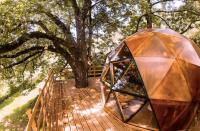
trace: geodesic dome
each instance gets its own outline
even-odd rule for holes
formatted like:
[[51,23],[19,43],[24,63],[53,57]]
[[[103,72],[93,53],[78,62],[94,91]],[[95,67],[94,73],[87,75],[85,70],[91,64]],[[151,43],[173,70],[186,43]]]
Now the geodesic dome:
[[136,33],[128,37],[114,50],[108,55],[101,78],[102,81],[108,88],[110,92],[106,93],[107,97],[106,104],[111,99],[111,95],[113,95],[113,100],[115,100],[117,105],[119,114],[124,122],[127,122],[132,119],[136,121],[134,117],[142,117],[142,115],[137,115],[145,112],[150,112],[154,120],[154,124],[144,124],[139,121],[139,125],[152,126],[158,128],[163,131],[183,130],[188,129],[198,109],[200,98],[200,50],[192,41],[170,29],[148,29]]

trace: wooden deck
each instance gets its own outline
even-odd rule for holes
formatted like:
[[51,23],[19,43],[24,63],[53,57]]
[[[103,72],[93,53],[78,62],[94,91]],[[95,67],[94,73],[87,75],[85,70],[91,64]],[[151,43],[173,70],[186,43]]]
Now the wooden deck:
[[[93,78],[90,78],[89,83],[90,86],[87,88],[78,89],[74,87],[74,81],[69,79],[67,80],[54,80],[60,77],[55,77],[52,69],[49,73],[44,86],[40,91],[38,98],[33,109],[30,109],[26,112],[28,116],[29,120],[25,131],[65,131],[127,131],[158,131],[158,127],[156,121],[148,102],[147,102],[143,108],[128,121],[128,123],[123,123],[121,119],[121,115],[119,112],[119,106],[117,106],[116,101],[112,95],[104,108],[105,96],[103,95],[108,95],[109,91],[103,86],[98,78],[94,78],[99,74],[94,72]],[[190,131],[199,131],[199,117],[199,112],[195,120],[192,124]],[[128,110],[123,113],[129,115],[138,107],[134,104],[129,106]],[[122,104],[125,104],[124,101],[127,97],[126,95],[115,94],[119,97],[118,101]],[[104,93],[100,92],[104,91]]]
[[99,80],[97,80],[93,79],[92,81],[96,86],[92,85],[88,88],[82,89],[77,89],[73,86],[74,84],[73,80],[63,81],[55,81],[54,84],[53,93],[54,98],[52,99],[53,103],[50,105],[54,106],[52,113],[55,121],[51,123],[55,126],[52,127],[60,127],[57,129],[52,129],[55,130],[62,130],[63,126],[65,131],[120,131],[140,131],[143,129],[127,124],[124,123],[106,109],[104,108],[103,107],[100,90],[100,84]]

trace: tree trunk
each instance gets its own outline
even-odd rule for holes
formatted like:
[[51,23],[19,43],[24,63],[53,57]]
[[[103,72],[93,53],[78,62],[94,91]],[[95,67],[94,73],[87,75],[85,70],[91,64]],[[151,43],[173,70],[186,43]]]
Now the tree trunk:
[[86,66],[85,68],[85,64],[82,62],[79,63],[78,62],[74,68],[72,68],[74,74],[75,80],[75,84],[76,88],[84,88],[88,86],[88,71]]
[[152,16],[150,14],[146,14],[145,18],[146,17],[147,24],[147,28],[152,28],[153,27]]
[[147,28],[152,28],[153,26],[152,14],[151,7],[151,1],[149,0],[147,0],[148,6],[148,8],[145,16],[146,18],[147,24]]
[[75,79],[75,84],[76,88],[84,88],[88,86],[88,60],[86,44],[82,44],[82,45],[78,47],[74,50],[75,52],[73,57],[73,61],[69,62],[70,65],[72,69]]
[[[76,32],[77,38],[73,55],[73,65],[71,66],[74,74],[75,80],[75,86],[78,88],[83,88],[88,86],[88,56],[89,58],[88,49],[88,45],[91,41],[92,37],[92,33],[91,18],[90,20],[91,14],[91,4],[92,4],[91,0],[84,0],[83,3],[83,8],[79,8],[77,3],[76,0],[71,0],[74,10],[75,18]],[[88,32],[89,29],[89,41],[87,41],[87,36],[88,36],[87,32]],[[89,21],[86,20],[89,18],[89,20]],[[88,18],[88,13],[89,15],[89,17]],[[88,29],[86,28],[88,27]],[[89,46],[91,46],[90,44]]]

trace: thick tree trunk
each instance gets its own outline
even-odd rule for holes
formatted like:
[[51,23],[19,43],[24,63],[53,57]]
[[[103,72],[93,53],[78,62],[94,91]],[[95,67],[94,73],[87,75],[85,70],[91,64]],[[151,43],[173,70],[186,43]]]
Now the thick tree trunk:
[[75,49],[75,53],[74,60],[71,65],[71,67],[73,71],[75,79],[75,86],[78,88],[84,88],[88,86],[88,63],[87,50],[86,46],[82,45],[81,47],[83,48],[78,47],[80,48]]
[[87,69],[85,69],[84,65],[80,63],[78,64],[77,64],[75,69],[73,69],[74,74],[75,78],[75,84],[76,88],[84,88],[88,86],[88,73]]
[[[77,4],[76,0],[71,0],[72,5],[74,10],[75,17],[75,21],[77,38],[73,54],[73,65],[71,66],[74,74],[75,80],[75,86],[78,88],[88,87],[88,56],[89,58],[88,50],[88,43],[91,47],[90,43],[92,38],[92,33],[91,18],[90,20],[91,14],[91,4],[92,4],[91,0],[84,0],[83,3],[83,8],[79,8],[78,4]],[[88,32],[89,29],[89,38],[86,36],[88,36],[87,32]],[[88,15],[89,13],[89,16]],[[89,18],[89,21],[88,19]]]

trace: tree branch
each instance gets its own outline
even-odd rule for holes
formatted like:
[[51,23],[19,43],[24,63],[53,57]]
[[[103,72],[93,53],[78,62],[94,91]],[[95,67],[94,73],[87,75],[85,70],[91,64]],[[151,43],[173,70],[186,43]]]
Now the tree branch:
[[44,12],[58,27],[60,27],[61,30],[65,33],[70,33],[70,29],[66,27],[66,26],[61,20],[60,22],[60,18],[58,16],[54,15],[50,12],[46,12],[48,11]]
[[87,19],[88,15],[86,14],[90,14],[88,13],[92,10],[91,6],[92,4],[91,0],[84,0],[83,10],[82,8],[83,12],[82,10],[82,17],[83,19]]
[[186,28],[186,29],[179,33],[182,34],[183,34],[188,31],[191,27],[193,23],[190,23]]
[[48,39],[52,41],[60,41],[60,43],[64,43],[65,41],[57,37],[52,35],[48,35],[48,34],[37,31],[33,32],[27,33],[25,33],[20,36],[20,37],[13,41],[6,44],[1,44],[0,47],[0,53],[4,53],[15,50],[16,49],[22,45],[29,40],[35,38],[37,39],[42,38]]
[[199,16],[200,14],[200,12],[196,12],[188,9],[189,10],[183,9],[179,9],[181,10],[173,10],[169,11],[165,10],[157,10],[151,13],[154,13],[152,14],[157,13],[175,13],[188,12],[193,13],[191,14]]
[[[187,10],[183,9],[185,10],[182,9],[180,10],[168,11],[162,10],[158,10],[153,12],[153,14],[158,17],[160,16],[154,14],[155,13],[178,13],[185,12],[186,11],[198,16],[200,15],[200,13],[192,11],[193,10]],[[196,21],[192,21],[186,28],[186,29],[179,33],[182,34],[186,32],[191,28],[192,24],[198,21],[200,21],[200,20],[194,20]],[[167,24],[166,21],[165,23]],[[164,20],[163,18],[162,20]]]
[[96,5],[103,1],[104,0],[100,0],[98,1],[92,5],[91,5],[90,9],[94,8]]
[[180,33],[180,34],[184,34],[186,32],[190,29],[192,28],[192,24],[193,24],[198,21],[200,21],[200,20],[195,20],[197,21],[193,21],[181,32]]
[[31,24],[35,24],[40,26],[46,33],[51,34],[52,34],[50,31],[42,21],[30,21]]
[[69,52],[61,47],[57,42],[58,41],[54,41],[53,44],[56,48],[57,49],[55,49],[57,53],[61,54],[63,57],[70,61],[72,61],[72,58]]
[[4,55],[0,55],[0,58],[15,58],[22,55],[29,53],[33,51],[40,51],[47,50],[52,52],[56,52],[55,48],[51,45],[47,47],[39,46],[34,46],[27,49],[23,50],[11,55],[6,55],[8,54]]
[[141,15],[138,19],[135,32],[137,32],[139,28],[139,25],[142,19],[146,14],[142,14],[144,15]]
[[154,16],[155,16],[159,18],[163,21],[164,21],[167,26],[171,29],[171,27],[167,21],[163,18],[161,16],[157,15],[154,14]]
[[163,10],[157,10],[151,13],[154,13],[152,14],[157,13],[178,13],[183,12],[188,10],[175,10],[171,11]]
[[15,58],[21,55],[29,53],[36,50],[39,51],[40,50],[44,50],[44,47],[40,46],[35,46],[30,48],[29,48],[22,51],[15,53],[17,54],[7,55],[1,55],[0,58]]
[[76,1],[77,0],[70,0],[71,3],[74,10],[76,16],[77,14],[77,17],[80,13],[80,10]]
[[60,20],[58,16],[54,15],[50,12],[44,12],[55,24],[59,27],[67,38],[67,40],[68,40],[73,44],[75,44],[76,43],[70,31],[70,27],[68,27]]
[[171,1],[175,1],[173,0],[160,0],[162,1],[158,1],[154,3],[150,4],[150,7],[152,7],[157,4],[166,2]]
[[15,63],[13,63],[5,67],[5,69],[13,67],[22,63],[35,56],[38,54],[42,53],[44,51],[39,51],[35,52],[32,54],[19,61]]

